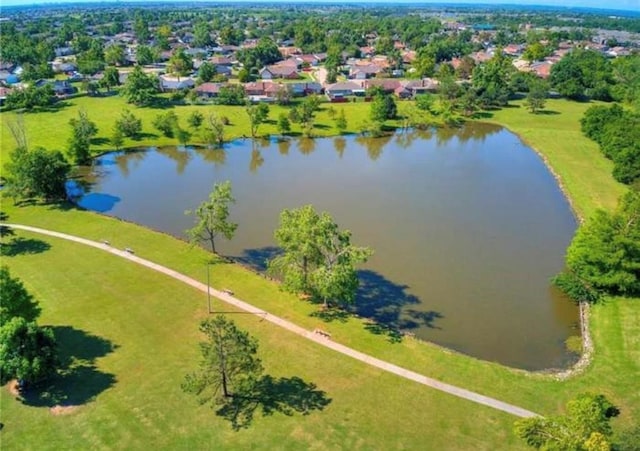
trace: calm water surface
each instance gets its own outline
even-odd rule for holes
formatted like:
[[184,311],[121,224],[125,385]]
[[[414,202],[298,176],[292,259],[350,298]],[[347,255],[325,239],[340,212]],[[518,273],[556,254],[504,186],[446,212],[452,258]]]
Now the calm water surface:
[[214,183],[231,179],[237,203],[232,210],[233,219],[240,224],[233,242],[219,241],[219,251],[259,267],[273,252],[273,234],[280,210],[310,204],[330,213],[340,226],[352,230],[355,244],[372,246],[376,253],[361,273],[362,288],[358,300],[360,312],[434,342],[477,357],[531,370],[564,366],[576,358],[565,351],[564,340],[577,333],[577,309],[549,284],[549,278],[563,267],[564,252],[576,228],[574,217],[556,182],[538,156],[510,132],[494,126],[474,124],[458,130],[444,129],[431,132],[409,132],[378,139],[355,137],[263,142],[235,141],[221,150],[166,148],[124,154],[114,153],[101,157],[86,178],[93,185],[79,203],[85,207],[178,235],[194,224],[184,213],[206,199]]

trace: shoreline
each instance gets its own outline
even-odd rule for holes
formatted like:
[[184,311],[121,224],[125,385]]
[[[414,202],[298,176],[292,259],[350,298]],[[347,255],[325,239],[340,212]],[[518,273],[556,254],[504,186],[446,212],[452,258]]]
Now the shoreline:
[[[578,317],[580,325],[582,344],[582,351],[577,361],[565,368],[554,367],[537,370],[530,370],[514,367],[498,362],[482,359],[430,341],[416,338],[408,334],[398,331],[406,338],[412,338],[417,341],[430,345],[446,353],[453,353],[482,362],[488,362],[497,364],[512,371],[521,372],[532,375],[540,375],[546,377],[550,377],[560,380],[565,380],[579,374],[587,368],[591,363],[593,351],[593,343],[590,335],[589,322],[589,306],[584,303],[580,303]],[[584,221],[566,189],[561,177],[554,169],[547,158],[541,151],[531,144],[518,133],[514,131],[504,124],[479,120],[469,120],[462,123],[471,123],[484,124],[502,127],[517,136],[525,145],[533,150],[541,159],[554,178],[579,226]],[[121,221],[185,242],[184,238],[135,222],[86,209],[70,201],[78,209]],[[149,145],[142,147],[131,147],[103,152],[92,157],[92,160],[113,152],[120,152],[124,153],[145,151],[158,146]],[[241,140],[251,139],[255,140],[272,139],[281,139],[276,135],[267,135],[257,138],[235,137],[224,142],[223,146]],[[265,275],[243,264],[239,261],[232,260],[233,264],[237,265],[259,277],[265,279]],[[336,135],[314,137],[310,139],[329,139],[344,135]],[[459,126],[451,126],[444,124],[435,124],[430,127],[437,128],[442,127],[459,128]],[[182,147],[189,148],[207,148],[207,146],[193,144]],[[391,133],[395,133],[404,127],[395,127]],[[295,140],[301,137],[288,137]],[[346,135],[359,135],[356,133],[350,133]]]

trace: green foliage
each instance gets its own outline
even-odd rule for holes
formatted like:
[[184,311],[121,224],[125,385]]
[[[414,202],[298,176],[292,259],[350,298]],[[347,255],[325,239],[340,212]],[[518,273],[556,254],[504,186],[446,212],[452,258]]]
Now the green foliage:
[[433,112],[434,102],[434,97],[429,94],[422,94],[416,96],[415,101],[416,106],[419,110],[431,113]]
[[281,277],[285,290],[296,293],[305,293],[322,300],[326,306],[331,301],[346,303],[352,303],[355,299],[358,282],[355,268],[357,264],[366,262],[373,252],[368,248],[351,245],[351,234],[348,230],[341,231],[327,212],[318,214],[310,204],[297,209],[283,210],[280,217],[280,224],[274,235],[277,243],[284,253],[268,263],[269,271]]
[[116,126],[114,126],[114,127],[110,141],[113,146],[116,150],[120,150],[122,147],[124,143],[124,136],[122,130]]
[[193,61],[191,57],[187,55],[184,49],[180,47],[175,50],[171,56],[167,64],[167,68],[169,73],[175,74],[179,76],[183,76],[187,75],[192,72],[193,68]]
[[109,67],[104,70],[103,77],[99,82],[101,86],[103,86],[108,89],[112,87],[118,86],[120,84],[119,77],[119,73],[116,67]]
[[104,54],[104,60],[107,64],[112,66],[121,65],[125,64],[125,57],[124,48],[121,46],[116,44],[112,44],[105,49]]
[[210,82],[214,77],[217,73],[215,67],[209,62],[204,61],[198,69],[198,82],[203,83]]
[[563,96],[574,99],[580,99],[585,97],[600,100],[611,100],[610,90],[612,82],[612,71],[610,62],[599,52],[588,50],[575,50],[565,56],[551,68],[550,81],[552,86]]
[[488,61],[475,67],[473,71],[472,80],[473,86],[483,107],[496,106],[505,106],[508,102],[510,96],[512,92],[510,80],[515,71],[510,59],[503,54],[502,49],[498,48],[492,58]]
[[221,147],[224,141],[224,134],[225,118],[228,125],[228,119],[223,117],[219,117],[215,115],[211,114],[209,117],[207,127],[203,130],[202,137],[204,142],[211,146],[216,146]]
[[246,102],[246,94],[243,86],[238,84],[229,84],[231,85],[222,86],[220,87],[218,96],[216,99],[216,103],[223,105],[244,105]]
[[122,111],[120,116],[115,123],[115,128],[121,132],[123,136],[128,137],[133,139],[137,139],[142,131],[142,122],[140,118],[136,117],[133,113],[126,109]]
[[127,100],[127,102],[140,106],[148,105],[155,100],[155,96],[158,92],[159,88],[157,80],[154,76],[145,74],[140,66],[136,66],[127,78],[120,92]]
[[88,162],[90,158],[90,150],[91,140],[98,132],[97,125],[88,118],[88,114],[83,110],[78,111],[78,117],[70,119],[69,123],[72,128],[72,134],[68,141],[67,151],[72,160],[76,164],[83,164]]
[[640,54],[635,54],[629,56],[619,57],[614,60],[612,64],[613,78],[616,83],[611,92],[614,99],[632,105],[636,111],[640,111],[640,77],[637,75],[640,74]]
[[20,279],[11,277],[8,266],[2,266],[0,269],[0,328],[16,316],[22,318],[27,322],[35,321],[39,315],[41,310],[37,303],[26,289]]
[[531,113],[536,113],[543,109],[546,103],[547,95],[548,91],[548,87],[547,83],[543,80],[539,79],[535,80],[532,80],[529,85],[529,89],[527,97],[525,103]]
[[389,119],[395,119],[397,115],[397,106],[394,97],[390,94],[379,91],[374,94],[371,104],[370,116],[373,121],[378,122],[383,122]]
[[345,114],[344,109],[341,109],[339,114],[338,115],[335,119],[335,123],[336,127],[340,133],[344,133],[348,126],[347,121]]
[[279,61],[282,57],[275,42],[271,38],[264,37],[259,40],[258,44],[254,47],[241,50],[237,53],[237,58],[250,73],[252,69],[260,69],[265,66]]
[[12,90],[7,97],[5,105],[8,110],[15,109],[32,109],[35,107],[46,107],[50,105],[54,102],[54,93],[52,85],[46,84],[40,88],[33,85],[23,89]]
[[157,115],[153,121],[153,126],[158,130],[166,137],[174,137],[175,132],[178,127],[178,118],[174,111],[167,111],[166,113],[162,113]]
[[66,194],[65,185],[70,169],[69,165],[62,154],[57,151],[51,151],[38,147],[32,150],[24,148],[17,148],[11,153],[10,161],[5,165],[6,192],[15,199],[43,198],[47,200],[63,199]]
[[640,192],[630,191],[622,197],[616,210],[612,213],[600,210],[579,228],[567,252],[567,263],[569,270],[587,286],[613,294],[636,295],[640,292]]
[[582,394],[567,403],[567,414],[545,418],[537,417],[518,420],[515,424],[515,433],[530,446],[538,449],[581,450],[604,449],[596,446],[608,445],[608,438],[613,434],[609,423],[611,418],[618,414],[618,410],[602,395]]
[[217,315],[201,322],[200,330],[205,336],[207,340],[200,343],[202,358],[199,369],[195,372],[187,374],[181,388],[186,392],[198,395],[200,404],[210,404],[214,406],[229,402],[231,397],[250,393],[262,374],[263,368],[260,360],[257,356],[258,342],[246,332],[238,329],[234,322],[227,319],[222,315]]
[[159,60],[159,53],[157,50],[146,45],[139,45],[136,50],[136,58],[138,65],[142,66],[149,65]]
[[590,284],[572,272],[564,271],[555,276],[551,281],[570,298],[577,303],[581,302],[594,303],[598,302],[601,298],[601,293]]
[[281,135],[285,135],[290,132],[291,128],[291,125],[288,117],[283,111],[278,117],[278,124],[277,122],[278,129]]
[[0,327],[0,372],[3,383],[11,379],[18,379],[23,385],[40,383],[55,374],[58,364],[56,342],[52,330],[48,328],[41,328],[34,322],[29,322],[21,317],[14,317]]
[[194,111],[187,117],[187,121],[188,125],[194,129],[197,129],[202,125],[204,118],[203,114],[199,111]]
[[582,130],[585,135],[598,143],[605,156],[614,161],[613,177],[622,183],[631,184],[640,178],[640,113],[625,110],[617,104],[610,107],[599,106],[590,107],[585,113],[581,121]]
[[245,110],[248,116],[249,120],[250,129],[252,138],[255,138],[258,130],[258,127],[267,120],[269,112],[269,106],[265,103],[261,103],[254,105],[247,103]]
[[216,254],[215,240],[220,234],[229,240],[233,238],[238,224],[229,221],[229,205],[235,203],[232,193],[232,188],[230,180],[222,183],[216,183],[211,192],[208,199],[202,202],[195,211],[187,211],[184,213],[189,215],[194,214],[196,218],[196,225],[192,228],[186,231],[192,245],[202,241],[209,241],[212,252]]

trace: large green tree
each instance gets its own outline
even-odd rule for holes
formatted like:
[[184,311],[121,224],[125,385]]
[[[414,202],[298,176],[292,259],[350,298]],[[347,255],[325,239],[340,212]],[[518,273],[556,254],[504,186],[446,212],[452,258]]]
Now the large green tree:
[[52,329],[39,327],[35,322],[29,322],[21,317],[14,317],[0,328],[0,372],[3,382],[17,378],[23,387],[41,382],[52,376],[58,367],[57,348]]
[[31,150],[21,147],[16,149],[11,153],[9,162],[6,164],[4,176],[6,181],[5,188],[7,193],[15,199],[42,198],[48,201],[64,198],[66,194],[65,185],[70,169],[69,165],[62,154],[58,151],[49,151],[40,147]]
[[98,130],[94,122],[90,120],[86,111],[80,110],[78,113],[78,117],[70,119],[69,122],[72,128],[72,133],[68,141],[68,146],[67,151],[73,162],[77,164],[84,164],[88,162],[90,158],[90,151],[91,139],[97,134]]
[[609,423],[611,418],[619,413],[618,411],[603,395],[583,394],[568,402],[565,415],[560,415],[549,417],[537,417],[518,420],[515,424],[515,433],[530,446],[538,449],[557,450],[599,450],[610,449],[609,439],[612,433],[611,427]]
[[280,217],[280,224],[275,233],[276,242],[284,252],[269,262],[269,271],[282,278],[283,286],[288,291],[305,293],[323,301],[326,307],[330,301],[349,303],[354,301],[358,285],[356,265],[365,262],[373,254],[370,248],[354,246],[351,242],[351,233],[347,230],[341,230],[328,213],[318,214],[311,204],[297,209],[283,210]]
[[9,269],[6,265],[0,268],[0,328],[14,317],[19,317],[24,318],[28,323],[36,320],[39,315],[41,310],[34,298],[26,289],[20,279],[11,277]]
[[154,76],[145,74],[140,66],[136,66],[127,78],[121,90],[121,94],[127,99],[127,102],[140,106],[149,105],[155,100],[155,96],[158,92],[159,88],[157,80]]
[[192,72],[193,68],[193,61],[191,57],[185,53],[184,48],[179,48],[174,51],[169,60],[167,66],[168,72],[174,74],[178,76],[183,76],[187,75]]
[[245,332],[237,328],[234,322],[221,315],[216,316],[205,320],[200,324],[200,331],[206,336],[206,341],[200,343],[202,358],[199,369],[187,375],[182,385],[184,391],[198,395],[200,404],[212,404],[213,406],[226,403],[235,395],[241,396],[250,392],[261,376],[263,369],[261,362],[256,356],[258,345],[257,340]]
[[613,294],[636,295],[640,292],[640,191],[630,191],[622,197],[616,210],[612,213],[600,210],[580,227],[567,251],[567,264],[569,273],[586,287]]
[[510,81],[512,74],[516,71],[510,59],[504,55],[501,49],[497,49],[493,57],[488,61],[475,67],[472,76],[472,84],[478,95],[481,104],[486,107],[494,105],[503,106],[507,104],[511,93],[512,95]]
[[238,225],[229,220],[229,206],[236,202],[232,194],[232,186],[230,180],[222,183],[216,183],[213,188],[208,199],[202,202],[195,211],[187,211],[184,213],[196,216],[196,225],[192,228],[186,231],[189,238],[190,242],[194,244],[203,241],[209,241],[212,252],[216,254],[215,240],[220,234],[229,240],[233,238]]

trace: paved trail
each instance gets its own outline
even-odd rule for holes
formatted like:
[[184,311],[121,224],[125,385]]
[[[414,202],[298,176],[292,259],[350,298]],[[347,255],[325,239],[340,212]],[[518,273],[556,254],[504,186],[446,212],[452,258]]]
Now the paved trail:
[[[210,288],[211,294],[227,303],[247,312],[259,315],[266,320],[283,328],[326,347],[375,367],[455,396],[503,411],[519,417],[533,417],[539,415],[525,409],[461,388],[430,378],[415,372],[376,358],[335,342],[313,331],[308,330],[238,299],[226,292]],[[106,251],[172,277],[206,293],[208,289],[207,285],[171,269],[139,257],[127,251],[114,248],[107,244],[53,231],[24,225],[12,224],[0,224],[0,225],[59,238],[79,243]]]

